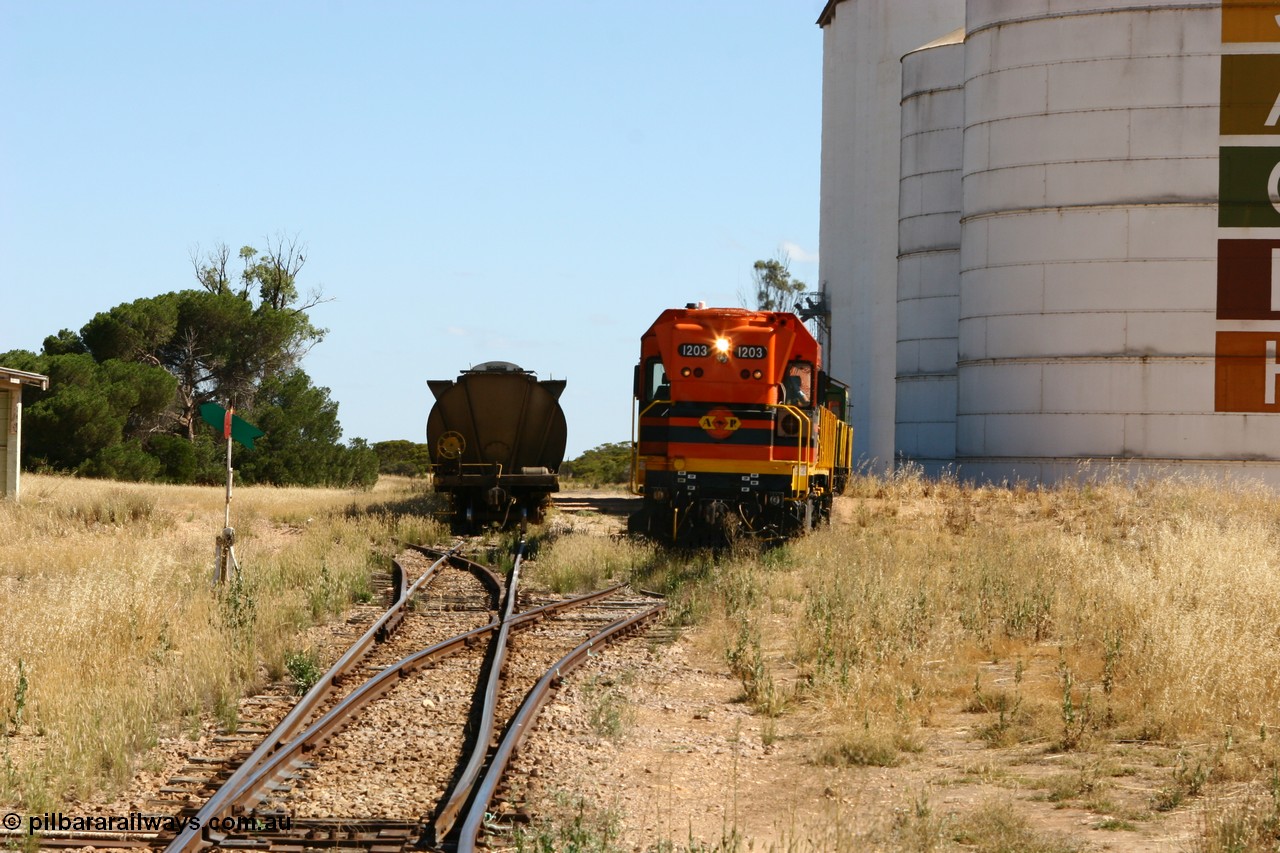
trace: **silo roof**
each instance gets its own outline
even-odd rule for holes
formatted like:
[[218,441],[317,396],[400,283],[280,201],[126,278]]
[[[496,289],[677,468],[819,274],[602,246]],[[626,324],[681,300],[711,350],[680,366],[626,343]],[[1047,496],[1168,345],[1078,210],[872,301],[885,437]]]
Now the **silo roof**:
[[966,31],[964,27],[960,27],[953,31],[930,42],[912,50],[909,53],[925,50],[948,45],[961,44],[965,41]]
[[815,24],[824,27],[831,22],[834,12],[834,7],[842,0],[828,0]]

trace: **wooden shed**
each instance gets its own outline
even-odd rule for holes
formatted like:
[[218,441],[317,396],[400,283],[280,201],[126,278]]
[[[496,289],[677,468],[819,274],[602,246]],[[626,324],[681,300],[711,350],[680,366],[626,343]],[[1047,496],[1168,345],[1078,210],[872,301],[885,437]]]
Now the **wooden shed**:
[[22,390],[24,385],[31,385],[47,391],[49,378],[44,375],[0,367],[0,458],[3,462],[3,472],[0,476],[0,487],[5,498],[10,498],[16,501],[19,497],[20,473]]

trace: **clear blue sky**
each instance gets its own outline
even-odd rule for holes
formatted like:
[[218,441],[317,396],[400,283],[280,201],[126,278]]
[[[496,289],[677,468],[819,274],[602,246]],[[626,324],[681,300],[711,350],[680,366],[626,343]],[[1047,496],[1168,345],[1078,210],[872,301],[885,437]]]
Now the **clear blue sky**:
[[308,248],[300,288],[319,287],[334,300],[311,313],[330,334],[303,362],[316,384],[330,389],[347,437],[422,440],[431,398],[425,382],[491,359],[513,361],[546,377],[565,378],[570,457],[603,442],[629,439],[631,377],[640,335],[663,309],[695,300],[734,305],[749,290],[751,264],[790,246],[793,274],[816,286],[821,75],[820,0],[636,0],[632,2],[80,2],[0,0],[0,349],[39,349],[44,337],[66,327],[78,331],[96,312],[139,298],[196,286],[188,257],[195,247],[261,245],[272,234],[296,235]]

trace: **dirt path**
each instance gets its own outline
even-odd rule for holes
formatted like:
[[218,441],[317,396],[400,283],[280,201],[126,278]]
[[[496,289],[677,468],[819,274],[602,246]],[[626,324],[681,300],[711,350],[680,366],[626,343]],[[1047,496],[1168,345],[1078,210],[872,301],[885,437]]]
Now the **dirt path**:
[[[675,643],[608,655],[594,674],[595,699],[578,685],[563,695],[573,710],[561,709],[549,724],[570,750],[534,750],[540,770],[524,795],[533,814],[600,826],[627,849],[678,849],[736,839],[740,849],[779,850],[949,849],[922,845],[923,834],[945,842],[948,824],[988,803],[1007,804],[1038,833],[1086,850],[1179,851],[1190,849],[1199,827],[1198,802],[1159,812],[1151,806],[1170,782],[1177,753],[1165,747],[1109,744],[1090,752],[1054,752],[1044,743],[991,748],[980,734],[999,714],[966,712],[966,696],[939,708],[919,735],[919,752],[903,752],[898,766],[826,767],[816,763],[817,746],[802,709],[773,720],[752,712],[705,628],[687,629]],[[561,514],[584,515],[591,528],[603,532],[619,525],[630,505],[615,494],[571,493],[557,499]],[[621,731],[614,737],[601,736],[591,722],[602,683],[625,698]],[[1047,649],[1026,664],[1023,680],[1055,679],[1056,650]],[[992,686],[1014,682],[1012,664],[984,664],[981,681]],[[840,501],[834,523],[854,523],[853,501]]]

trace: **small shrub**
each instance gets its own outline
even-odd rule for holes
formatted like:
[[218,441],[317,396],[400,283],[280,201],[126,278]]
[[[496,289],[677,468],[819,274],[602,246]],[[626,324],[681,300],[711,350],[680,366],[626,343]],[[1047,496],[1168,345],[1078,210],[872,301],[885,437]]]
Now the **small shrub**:
[[953,833],[953,840],[981,853],[1072,853],[1080,847],[1066,840],[1038,833],[1031,828],[1026,818],[1018,813],[1010,802],[992,802],[985,804],[959,819]]
[[920,752],[923,746],[913,736],[899,731],[890,731],[873,728],[868,720],[861,728],[844,731],[827,740],[817,755],[817,763],[826,766],[865,766],[888,767],[897,766],[901,761],[901,752]]
[[1197,853],[1273,853],[1280,844],[1280,776],[1273,770],[1269,793],[1265,796],[1254,793],[1240,801],[1230,803],[1210,802],[1201,814],[1201,831],[1193,850]]
[[610,683],[594,675],[584,684],[583,697],[588,710],[588,719],[591,730],[598,737],[616,740],[622,735],[630,716],[630,710],[623,695]]
[[293,680],[296,694],[300,696],[306,694],[319,680],[325,672],[313,650],[293,652],[286,656],[285,663],[285,668]]
[[19,658],[17,662],[17,680],[14,693],[13,706],[10,716],[10,725],[12,730],[15,734],[22,726],[27,702],[27,698],[30,685],[24,660]]

